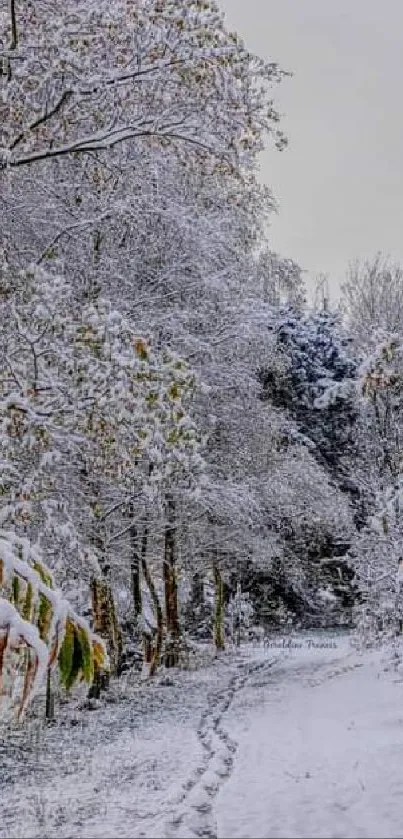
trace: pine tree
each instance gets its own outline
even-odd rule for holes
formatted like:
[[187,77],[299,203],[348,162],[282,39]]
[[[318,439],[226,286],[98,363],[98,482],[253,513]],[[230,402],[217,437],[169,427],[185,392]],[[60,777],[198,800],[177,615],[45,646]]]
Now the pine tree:
[[350,459],[354,453],[354,431],[357,413],[354,377],[357,367],[350,340],[342,330],[338,315],[328,311],[300,314],[289,308],[274,314],[272,328],[275,352],[273,368],[260,370],[264,397],[280,408],[285,409],[316,458],[328,469],[331,475],[339,480],[350,471]]

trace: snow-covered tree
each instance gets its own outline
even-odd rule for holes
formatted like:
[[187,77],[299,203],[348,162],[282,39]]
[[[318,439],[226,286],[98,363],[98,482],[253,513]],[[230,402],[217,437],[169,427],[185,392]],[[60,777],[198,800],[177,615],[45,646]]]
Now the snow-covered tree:
[[356,536],[351,549],[352,560],[361,594],[361,602],[357,608],[357,627],[366,642],[384,638],[401,631],[402,611],[400,576],[399,572],[402,556],[401,548],[403,531],[402,504],[401,445],[403,413],[402,366],[402,343],[398,334],[381,335],[372,333],[373,348],[364,359],[358,372],[358,388],[360,396],[360,419],[357,436],[360,449],[361,481],[366,489],[367,501],[367,520],[365,528]]
[[94,575],[109,578],[115,555],[119,580],[119,530],[130,531],[129,514],[132,522],[143,517],[145,506],[152,504],[161,519],[167,496],[174,498],[181,489],[192,493],[203,467],[198,432],[186,408],[194,388],[194,374],[174,351],[152,349],[151,343],[134,332],[130,323],[100,297],[80,309],[69,284],[37,268],[18,277],[3,271],[2,320],[7,326],[2,337],[1,413],[2,417],[2,521],[39,540],[52,566],[57,568],[75,597],[83,598]]
[[2,159],[8,167],[18,167],[33,161],[110,149],[117,144],[137,141],[137,146],[170,143],[193,146],[203,155],[211,154],[230,163],[246,157],[260,142],[262,132],[274,133],[281,145],[283,138],[277,127],[278,116],[268,96],[268,87],[283,76],[276,65],[262,60],[247,51],[239,36],[226,30],[223,16],[214,0],[181,0],[177,2],[143,0],[134,4],[119,0],[113,2],[61,4],[55,0],[42,0],[3,8],[0,20],[3,97],[0,115],[2,126]]
[[[291,431],[298,438],[292,470],[284,457],[284,479],[291,496],[305,490],[295,478],[305,468],[310,441],[295,422],[290,406],[262,400],[258,369],[283,364],[271,327],[274,307],[283,302],[301,310],[304,296],[301,269],[272,252],[264,237],[274,198],[256,179],[256,156],[268,138],[283,146],[270,87],[283,76],[278,67],[251,54],[237,35],[229,32],[215,2],[150,0],[62,4],[56,0],[39,0],[21,7],[13,4],[1,12],[2,116],[2,256],[12,280],[4,299],[3,317],[8,322],[2,351],[5,361],[2,408],[7,479],[4,486],[4,518],[40,542],[48,562],[58,570],[66,592],[84,606],[90,582],[96,630],[106,618],[115,649],[122,647],[117,617],[132,640],[141,628],[152,671],[163,654],[167,663],[176,663],[183,626],[181,592],[204,578],[213,582],[216,593],[215,641],[221,646],[225,602],[246,573],[278,574],[298,577],[301,569],[299,535],[292,549],[281,530],[290,526],[281,504],[270,509],[270,484],[275,482],[284,439]],[[320,360],[323,376],[308,407],[330,450],[336,436],[329,407],[318,409],[314,400],[345,373]],[[327,533],[327,500],[333,495],[318,467],[325,498],[318,517]],[[307,546],[314,537],[307,527],[300,541]],[[308,338],[319,343],[319,325]],[[334,426],[343,420],[340,404]]]
[[274,364],[272,369],[262,369],[261,376],[265,395],[276,405],[286,410],[297,425],[298,430],[319,460],[336,476],[348,471],[349,465],[348,457],[352,455],[354,448],[354,425],[356,417],[355,371],[357,363],[351,348],[351,342],[342,329],[337,315],[327,312],[296,314],[291,308],[274,315],[272,328],[275,341],[276,352],[273,357]]
[[342,310],[352,336],[357,345],[366,352],[370,352],[374,334],[381,330],[385,333],[396,333],[401,334],[403,329],[403,271],[400,265],[395,263],[389,258],[379,253],[373,259],[361,263],[357,261],[350,266],[346,280],[342,288]]

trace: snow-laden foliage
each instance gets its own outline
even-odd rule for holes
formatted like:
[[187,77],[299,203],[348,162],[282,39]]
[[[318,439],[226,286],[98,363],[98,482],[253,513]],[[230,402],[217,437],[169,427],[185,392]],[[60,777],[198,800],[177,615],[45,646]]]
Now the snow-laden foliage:
[[[22,657],[22,666],[25,671],[24,683],[18,711],[20,717],[27,703],[39,688],[46,673],[57,664],[61,682],[69,690],[79,678],[89,682],[93,680],[96,671],[100,672],[108,667],[107,654],[102,640],[92,633],[88,623],[76,613],[60,592],[55,588],[52,574],[39,553],[26,537],[18,537],[14,531],[0,529],[0,700],[3,693],[2,680],[11,655]],[[23,657],[25,647],[29,651],[28,660]]]
[[368,510],[366,526],[354,541],[352,548],[352,559],[361,595],[361,602],[357,610],[358,628],[366,642],[394,635],[402,630],[401,572],[403,523],[402,504],[401,444],[403,425],[403,391],[402,387],[403,359],[401,338],[396,334],[382,335],[378,331],[372,335],[373,346],[358,370],[357,388],[360,395],[361,418],[360,416],[362,479],[367,482]]
[[189,480],[202,468],[198,434],[186,410],[186,404],[194,386],[194,375],[174,352],[154,352],[150,342],[134,333],[131,324],[105,300],[99,299],[82,307],[78,306],[69,284],[36,268],[19,276],[4,276],[1,303],[4,328],[1,340],[0,410],[2,423],[2,521],[39,533],[41,540],[54,555],[63,545],[72,561],[97,567],[96,555],[91,547],[91,522],[103,515],[102,496],[114,487],[121,497],[121,504],[144,494],[157,498],[172,481]]
[[20,716],[25,709],[26,704],[35,694],[45,675],[49,659],[49,652],[45,643],[41,640],[38,629],[30,622],[21,618],[16,608],[4,598],[0,598],[0,701],[4,696],[3,684],[6,667],[7,655],[20,652],[24,648],[28,649],[30,656],[29,668],[27,669],[22,698],[19,710]]
[[403,350],[401,338],[396,334],[383,335],[379,340],[379,332],[374,337],[376,341],[375,345],[363,361],[359,370],[359,389],[365,402],[365,414],[368,426],[368,435],[371,440],[379,474],[383,476],[384,483],[390,483],[397,479],[401,469],[402,410],[403,400],[402,374],[403,370]]
[[357,346],[362,350],[367,353],[373,349],[374,341],[379,330],[386,334],[397,333],[401,335],[403,330],[403,268],[395,262],[379,253],[372,259],[362,262],[356,261],[350,266],[345,283],[342,288],[342,309],[345,315],[349,330]]
[[268,96],[268,87],[282,76],[277,66],[250,53],[236,34],[227,31],[222,14],[214,0],[168,0],[141,0],[134,4],[125,0],[61,3],[56,0],[28,1],[21,6],[2,7],[0,21],[3,95],[1,100],[2,164],[13,167],[65,155],[108,150],[117,144],[135,142],[134,150],[141,152],[142,145],[187,144],[206,155],[234,162],[259,148],[262,133],[274,133],[280,145],[284,139],[276,127],[278,116]]
[[275,404],[288,411],[303,436],[312,443],[317,457],[336,475],[343,471],[343,464],[354,449],[354,426],[356,415],[355,373],[356,363],[351,346],[351,341],[342,329],[337,315],[329,312],[316,312],[300,315],[291,310],[275,312],[272,327],[279,362],[272,368],[262,370],[261,375],[265,393]]

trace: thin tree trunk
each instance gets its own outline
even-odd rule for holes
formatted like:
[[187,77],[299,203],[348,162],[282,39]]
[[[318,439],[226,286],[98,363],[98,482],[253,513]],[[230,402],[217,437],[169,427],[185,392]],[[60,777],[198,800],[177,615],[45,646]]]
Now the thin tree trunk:
[[213,568],[215,585],[215,608],[214,631],[214,639],[216,650],[218,651],[226,649],[225,648],[223,623],[224,613],[224,602],[223,581],[221,573],[217,563],[215,563]]
[[113,674],[117,670],[121,653],[121,634],[118,626],[114,601],[110,584],[107,580],[94,578],[91,583],[94,626],[94,630],[107,642],[108,650],[111,660],[111,671]]
[[141,577],[141,561],[138,548],[138,533],[136,524],[133,524],[130,529],[131,547],[131,564],[130,568],[131,572],[131,583],[135,620],[138,621],[142,613]]
[[168,497],[167,504],[167,521],[165,527],[163,573],[164,579],[165,601],[167,636],[165,663],[166,667],[173,667],[177,665],[179,658],[179,641],[181,633],[180,629],[178,603],[178,595],[176,571],[176,539],[175,510],[173,500]]
[[[151,655],[149,677],[153,676],[160,663],[164,632],[163,613],[156,589],[147,562],[146,557],[148,537],[148,529],[145,528],[142,539],[141,548],[141,569],[153,603],[155,610],[157,622],[157,631],[155,645]],[[150,652],[149,648],[145,644],[145,656],[146,660],[147,651]]]
[[[137,566],[137,578],[136,582],[141,586],[140,574],[143,569],[143,575],[151,596],[155,608],[155,600],[153,594],[156,595],[150,573],[146,562],[148,538],[148,529],[146,525],[144,529],[141,541],[140,553],[137,545],[135,546]],[[143,638],[144,660],[146,664],[152,665],[154,653],[152,627],[148,633],[143,620]],[[140,591],[141,610],[142,606],[141,588]],[[136,533],[136,541],[137,539],[137,531]]]
[[[105,641],[110,661],[110,669],[108,673],[99,673],[95,671],[94,680],[88,696],[98,697],[101,691],[108,688],[111,675],[115,675],[119,673],[122,658],[123,646],[122,634],[118,624],[112,588],[110,579],[111,571],[107,557],[104,519],[97,517],[95,512],[92,537],[91,541],[95,547],[102,576],[91,580],[92,609],[94,629]],[[93,504],[94,512],[100,505],[100,492],[98,483],[89,478],[87,465],[84,464],[83,475],[93,495]]]
[[50,721],[54,720],[54,694],[52,688],[51,669],[49,666],[47,670],[46,689],[46,694],[45,717],[46,721]]
[[197,609],[203,605],[204,591],[204,585],[203,574],[197,570],[193,575],[192,579],[191,594],[191,601],[193,609]]
[[95,672],[94,680],[89,693],[90,698],[98,698],[102,690],[106,690],[109,686],[110,676],[118,672],[122,655],[122,636],[118,624],[112,590],[108,580],[93,578],[91,582],[92,606],[94,631],[105,640],[110,660],[110,673]]
[[11,23],[11,33],[12,35],[10,47],[11,50],[15,50],[18,45],[18,36],[17,21],[15,4],[15,0],[9,0],[10,15]]
[[197,629],[203,620],[204,614],[204,580],[203,573],[197,571],[192,575],[191,584],[191,589],[189,601],[186,612],[186,617],[187,625],[191,631]]

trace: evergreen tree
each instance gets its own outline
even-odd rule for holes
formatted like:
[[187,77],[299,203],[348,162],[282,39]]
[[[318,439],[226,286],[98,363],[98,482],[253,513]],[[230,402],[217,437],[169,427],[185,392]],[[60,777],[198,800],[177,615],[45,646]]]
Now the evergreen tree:
[[276,407],[285,409],[315,457],[338,482],[348,476],[355,447],[354,434],[357,412],[354,379],[356,365],[350,339],[343,333],[338,315],[328,311],[308,313],[298,313],[289,307],[273,315],[272,331],[274,338],[275,352],[273,365],[261,371],[264,398],[269,399]]

